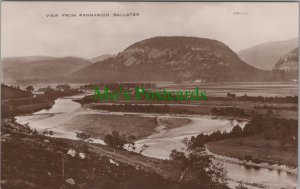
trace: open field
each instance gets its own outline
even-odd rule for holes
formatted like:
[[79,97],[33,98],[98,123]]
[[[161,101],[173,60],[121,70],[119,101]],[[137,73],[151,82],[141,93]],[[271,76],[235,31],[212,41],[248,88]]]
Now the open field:
[[288,165],[293,167],[297,167],[297,148],[294,146],[282,146],[279,141],[272,141],[263,139],[263,137],[259,136],[253,136],[249,137],[233,139],[229,139],[221,141],[213,142],[207,144],[208,149],[213,153],[220,155],[239,159],[243,159],[247,158],[247,156],[256,161],[261,162],[267,162],[271,164],[283,164]]
[[181,126],[185,124],[189,123],[190,119],[178,118],[179,119],[169,118],[145,117],[138,115],[112,115],[90,114],[81,114],[83,115],[78,115],[68,122],[65,123],[66,128],[74,130],[78,130],[83,131],[89,133],[92,137],[97,138],[104,139],[105,135],[110,133],[115,130],[122,134],[131,135],[135,136],[136,138],[140,138],[151,135],[157,131],[157,127],[161,124],[165,126],[165,129],[173,128]]

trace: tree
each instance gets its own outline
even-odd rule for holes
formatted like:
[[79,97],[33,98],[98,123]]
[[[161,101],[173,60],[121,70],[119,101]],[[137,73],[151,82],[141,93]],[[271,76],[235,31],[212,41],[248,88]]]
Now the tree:
[[64,92],[68,92],[72,89],[71,88],[70,86],[66,84],[61,84],[63,85],[57,85],[56,88],[58,90],[60,90]]
[[38,135],[38,133],[36,129],[35,128],[32,132],[32,133],[34,136]]
[[27,86],[26,89],[27,92],[32,93],[34,90],[33,86]]
[[134,142],[136,138],[136,137],[131,135],[127,137],[126,135],[120,135],[118,131],[113,130],[111,134],[107,134],[104,139],[104,142],[109,146],[113,148],[120,149],[122,149],[126,143],[128,146],[128,147],[134,150],[135,150]]
[[82,149],[84,143],[87,142],[92,142],[93,140],[91,139],[91,135],[87,133],[83,132],[76,132],[76,137],[78,138],[79,142],[79,148]]
[[41,133],[44,135],[48,135],[52,136],[54,133],[52,130],[46,130]]
[[48,97],[55,98],[56,96],[54,88],[53,90],[49,85],[46,89],[45,87],[44,94],[44,95]]
[[217,183],[225,185],[226,183],[227,185],[228,180],[227,171],[222,164],[218,163],[217,164],[211,163],[211,166],[209,170],[210,177],[213,183]]
[[[193,136],[190,140],[185,139],[181,141],[186,145],[187,151],[183,152],[178,151],[174,149],[171,151],[170,158],[171,161],[175,161],[176,164],[180,166],[181,174],[179,177],[179,183],[186,182],[200,188],[204,186],[203,183],[208,183],[208,184],[223,186],[227,183],[228,179],[227,174],[227,170],[220,164],[214,164],[211,159],[211,156],[206,153],[205,149],[201,144],[201,147],[191,147],[191,145],[195,139]],[[201,135],[203,139],[206,135]],[[202,140],[200,143],[202,144]]]
[[180,183],[185,182],[189,182],[194,184],[192,185],[200,185],[204,183],[210,183],[214,185],[222,185],[226,184],[228,179],[226,170],[222,165],[218,164],[213,164],[210,158],[210,156],[205,153],[201,148],[201,150],[197,149],[199,150],[194,150],[187,155],[186,156],[184,152],[180,152],[176,150],[172,150],[170,157],[171,161],[175,161],[177,163],[176,164],[180,165],[181,173],[179,177],[179,181]]
[[170,158],[172,160],[179,161],[186,164],[188,160],[184,153],[185,152],[180,152],[174,149],[171,151]]
[[242,128],[238,125],[237,125],[235,126],[234,126],[230,134],[232,137],[242,137],[243,136],[243,132]]
[[124,145],[125,144],[127,143],[126,136],[127,135],[120,135],[119,132],[115,131],[112,131],[111,134],[107,134],[104,139],[104,142],[109,146],[113,148],[122,149]]

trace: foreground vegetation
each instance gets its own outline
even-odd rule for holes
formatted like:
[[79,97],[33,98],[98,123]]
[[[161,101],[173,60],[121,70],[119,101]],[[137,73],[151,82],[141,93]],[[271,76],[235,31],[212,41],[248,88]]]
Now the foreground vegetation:
[[91,188],[101,188],[105,189],[110,188],[162,188],[181,188],[174,183],[153,172],[147,172],[144,170],[128,164],[119,162],[107,156],[98,154],[91,151],[85,146],[80,152],[84,154],[84,159],[77,154],[73,157],[67,152],[71,149],[77,150],[77,142],[52,138],[40,135],[34,135],[30,129],[11,123],[3,123],[1,160],[2,164],[1,169],[1,188],[25,188],[29,189],[42,188],[48,189],[67,188],[80,188],[84,189]]
[[[190,180],[191,172],[189,177],[182,179],[181,166],[175,161],[160,160],[144,157],[136,153],[127,151],[120,147],[124,144],[134,140],[134,137],[124,137],[124,135],[112,133],[111,138],[106,140],[110,147],[99,145],[92,145],[87,143],[88,135],[81,133],[77,133],[78,141],[63,139],[58,139],[40,134],[26,126],[19,125],[12,119],[2,119],[2,130],[1,137],[2,143],[1,160],[2,164],[1,169],[1,188],[45,188],[49,189],[64,188],[105,188],[123,189],[156,188],[170,188],[179,189],[188,188],[193,189],[199,188],[207,189],[213,186],[216,188],[228,188],[223,184],[211,179],[210,172],[202,172],[201,181],[197,180]],[[207,157],[203,158],[200,155],[195,163],[203,162],[197,166],[203,171],[209,166]],[[117,143],[114,143],[115,139],[121,140]],[[125,141],[120,139],[126,139]]]

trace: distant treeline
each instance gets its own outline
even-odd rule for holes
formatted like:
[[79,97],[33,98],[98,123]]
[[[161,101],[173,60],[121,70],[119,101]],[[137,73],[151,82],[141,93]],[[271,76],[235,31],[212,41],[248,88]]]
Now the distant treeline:
[[54,88],[52,88],[49,86],[45,88],[41,88],[37,90],[40,92],[43,92],[45,96],[46,97],[50,99],[54,99],[62,97],[67,96],[75,95],[81,93],[82,91],[78,89],[72,89],[69,85],[65,84],[60,84],[62,85],[58,85]]
[[264,97],[260,96],[254,97],[245,95],[243,96],[237,97],[238,100],[247,101],[254,101],[265,102],[269,102],[286,103],[298,103],[298,96],[294,96],[278,97]]
[[227,97],[210,97],[209,100],[216,100],[233,101],[231,100],[238,101],[244,101],[261,102],[266,102],[283,103],[298,103],[298,96],[294,96],[276,97],[272,97],[254,96],[249,96],[245,94],[246,95],[240,96],[236,96],[236,95],[231,93],[227,93]]
[[287,107],[275,106],[263,105],[265,106],[254,106],[255,109],[260,109],[275,110],[288,110],[297,111],[298,107],[296,106]]
[[101,89],[105,89],[103,88],[106,87],[112,90],[118,90],[122,87],[126,89],[138,87],[147,88],[155,88],[156,86],[156,84],[154,83],[148,83],[144,82],[138,83],[132,83],[130,82],[126,83],[121,82],[123,83],[97,83],[84,85],[80,86],[80,89],[93,90],[97,87]]
[[105,110],[115,112],[130,112],[149,113],[163,113],[168,114],[166,113],[177,114],[192,114],[196,112],[185,110],[187,109],[181,109],[171,108],[170,106],[166,105],[161,105],[157,106],[153,105],[135,105],[125,104],[123,105],[97,105],[91,108],[99,110]]
[[230,132],[223,132],[217,131],[211,134],[200,134],[195,137],[193,135],[188,144],[188,148],[193,149],[199,147],[203,147],[206,143],[211,142],[227,139],[234,138],[238,138],[262,134],[265,140],[277,140],[281,142],[281,144],[288,144],[296,146],[298,138],[297,130],[298,126],[298,120],[291,120],[274,118],[270,116],[263,116],[257,115],[248,123],[247,123],[243,129],[237,124]]
[[212,115],[227,116],[237,116],[242,117],[246,116],[246,112],[242,109],[234,107],[227,107],[223,108],[213,108],[211,109],[211,113]]

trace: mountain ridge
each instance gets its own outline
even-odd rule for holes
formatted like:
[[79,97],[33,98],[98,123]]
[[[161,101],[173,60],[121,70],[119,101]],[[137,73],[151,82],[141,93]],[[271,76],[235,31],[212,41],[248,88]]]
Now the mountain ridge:
[[244,61],[248,64],[260,69],[267,70],[272,70],[274,67],[279,58],[290,51],[298,46],[298,39],[297,37],[295,38],[291,38],[286,40],[276,41],[271,41],[259,44],[237,52],[238,56]]
[[75,57],[69,57],[71,56],[59,58],[55,57],[48,57],[40,56],[38,57],[32,56],[30,57],[19,57],[4,59],[1,60],[3,72],[3,76],[2,77],[4,81],[35,81],[33,80],[40,81],[55,81],[59,80],[63,78],[67,75],[71,73],[92,63],[84,59]]
[[282,70],[290,72],[298,72],[299,53],[299,47],[298,47],[293,50],[289,52],[283,56],[277,61],[275,65],[274,70]]
[[233,51],[225,44],[219,41],[212,39],[194,37],[172,36],[160,36],[147,39],[134,43],[126,48],[115,57],[112,57],[79,70],[70,75],[69,79],[73,80],[94,82],[95,81],[157,81],[195,80],[212,81],[254,81],[267,79],[269,72],[263,71],[247,64],[240,59],[237,54]]

